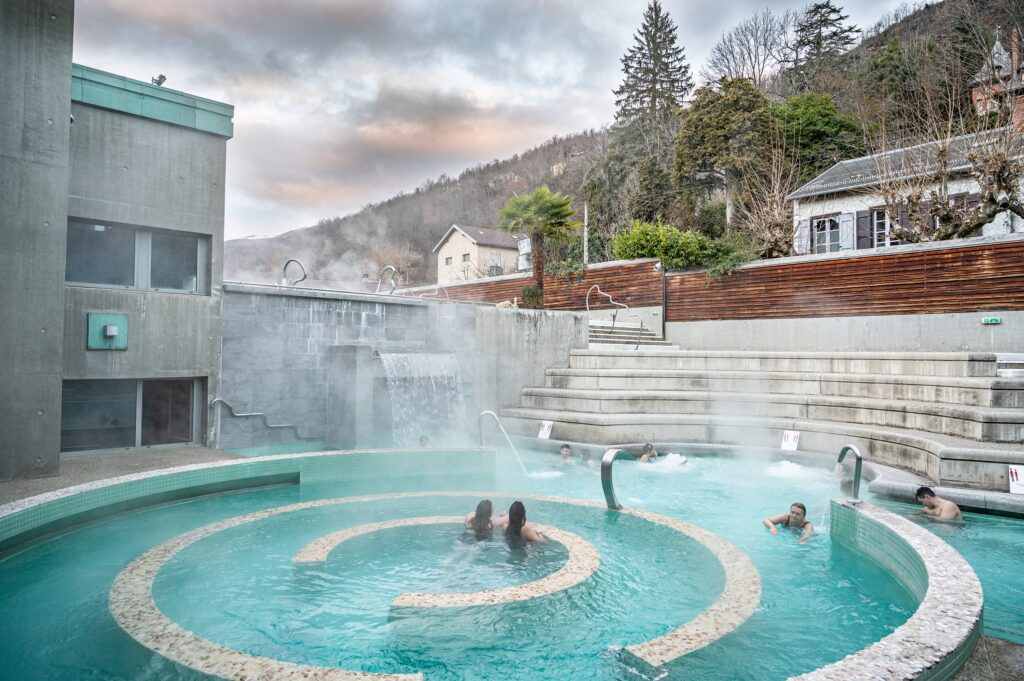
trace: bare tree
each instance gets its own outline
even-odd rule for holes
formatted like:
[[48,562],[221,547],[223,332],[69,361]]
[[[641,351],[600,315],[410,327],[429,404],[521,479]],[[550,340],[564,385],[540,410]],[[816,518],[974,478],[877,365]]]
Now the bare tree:
[[369,248],[366,255],[367,260],[378,272],[389,266],[394,267],[396,280],[404,283],[409,281],[417,270],[421,268],[423,261],[423,254],[409,241],[400,241],[384,240],[373,243]]
[[706,83],[713,83],[725,78],[748,78],[762,91],[766,91],[782,64],[786,50],[785,40],[791,26],[796,26],[796,13],[789,11],[779,16],[766,7],[722,35],[711,51],[701,71],[701,78]]
[[793,249],[795,232],[792,203],[786,197],[800,186],[800,168],[786,148],[784,136],[777,126],[770,132],[770,143],[767,147],[767,158],[749,159],[744,162],[742,170],[744,189],[743,198],[739,203],[739,220],[733,222],[763,248],[763,257],[770,258],[790,255]]

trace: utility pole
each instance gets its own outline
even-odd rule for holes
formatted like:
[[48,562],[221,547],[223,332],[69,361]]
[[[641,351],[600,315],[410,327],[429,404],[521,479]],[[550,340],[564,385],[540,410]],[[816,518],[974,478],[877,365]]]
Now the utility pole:
[[583,261],[584,265],[589,264],[588,247],[589,238],[588,215],[588,203],[586,200],[584,204],[583,239]]

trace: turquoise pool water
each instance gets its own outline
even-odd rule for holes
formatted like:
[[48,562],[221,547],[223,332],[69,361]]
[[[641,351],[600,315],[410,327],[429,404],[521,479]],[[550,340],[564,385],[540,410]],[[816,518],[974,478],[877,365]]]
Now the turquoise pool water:
[[[799,500],[808,505],[810,519],[820,523],[832,490],[831,472],[770,460],[693,456],[681,467],[644,467],[627,461],[616,465],[617,492],[623,503],[695,523],[731,542],[750,557],[760,573],[763,593],[757,610],[737,631],[656,671],[619,649],[666,633],[692,619],[719,596],[724,580],[722,569],[704,546],[663,526],[602,509],[528,500],[528,519],[575,533],[599,550],[602,563],[591,577],[568,589],[525,601],[454,609],[391,607],[395,595],[410,591],[444,593],[523,584],[551,574],[566,562],[566,549],[558,543],[513,548],[498,537],[479,541],[456,525],[391,528],[353,538],[338,546],[323,564],[297,567],[291,558],[313,539],[350,527],[394,519],[467,513],[476,499],[429,496],[324,506],[273,516],[218,532],[193,543],[169,560],[157,574],[152,592],[157,605],[173,622],[212,641],[246,653],[306,664],[393,673],[423,672],[426,679],[780,679],[817,668],[873,643],[907,619],[915,606],[910,596],[882,571],[817,534],[804,546],[789,532],[771,538],[759,521]],[[510,454],[501,456],[497,478],[468,476],[443,482],[419,480],[286,486],[211,496],[117,515],[34,545],[0,560],[0,660],[6,678],[56,679],[208,679],[156,655],[125,634],[109,614],[108,595],[114,579],[131,561],[160,543],[214,521],[311,500],[401,491],[494,490],[495,507],[505,507],[520,494],[542,494],[600,501],[599,471],[582,465],[558,468],[554,454],[524,453],[527,470],[554,477],[525,477]]]
[[964,522],[960,524],[938,523],[924,518],[920,513],[920,506],[890,500],[869,495],[871,502],[905,516],[934,533],[959,551],[977,573],[985,595],[984,634],[1009,640],[1024,645],[1024,580],[1021,566],[1024,559],[1024,521],[1014,518],[967,512],[963,513]]

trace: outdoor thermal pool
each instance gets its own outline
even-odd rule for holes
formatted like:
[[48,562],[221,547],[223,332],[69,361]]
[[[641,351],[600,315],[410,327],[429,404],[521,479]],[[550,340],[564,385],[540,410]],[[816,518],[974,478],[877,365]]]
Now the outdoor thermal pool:
[[[917,601],[876,564],[830,541],[823,518],[830,498],[837,495],[831,471],[761,458],[692,455],[684,466],[616,464],[616,487],[621,501],[638,515],[604,509],[598,470],[579,464],[561,468],[551,453],[524,452],[525,476],[511,454],[500,453],[495,473],[395,479],[387,453],[358,454],[362,480],[279,486],[207,496],[114,515],[26,547],[0,561],[0,659],[9,678],[86,679],[207,679],[234,665],[299,673],[330,668],[435,679],[633,679],[637,678],[780,679],[814,670],[874,643],[906,621]],[[528,521],[555,528],[551,542],[513,547],[498,536],[478,540],[455,520],[472,510],[483,493],[501,510],[517,498],[526,502]],[[772,538],[760,523],[765,516],[785,512],[793,501],[803,501],[820,532],[802,546],[789,531]],[[686,655],[667,637],[688,625],[698,641]],[[451,596],[497,589],[507,601],[480,603]],[[713,603],[729,614],[721,622],[691,623]],[[375,480],[375,466],[392,475]]]

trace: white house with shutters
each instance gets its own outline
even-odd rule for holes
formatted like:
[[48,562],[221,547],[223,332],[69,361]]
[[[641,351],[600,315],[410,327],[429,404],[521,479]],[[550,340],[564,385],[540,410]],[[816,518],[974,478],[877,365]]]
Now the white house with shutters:
[[[801,254],[869,249],[900,244],[893,234],[893,222],[886,209],[886,202],[881,189],[883,183],[897,183],[914,178],[934,175],[939,151],[944,146],[948,151],[947,196],[961,199],[968,208],[979,201],[979,184],[970,176],[971,164],[969,158],[972,150],[997,138],[1016,135],[1022,136],[1015,149],[1024,149],[1024,71],[1021,64],[1019,34],[1014,30],[1012,46],[1009,54],[997,40],[986,66],[973,79],[972,101],[980,115],[1006,108],[1010,113],[1010,125],[996,130],[965,135],[940,142],[936,141],[840,162],[798,189],[786,198],[792,202],[794,221],[794,253]],[[1024,219],[1005,210],[981,229],[981,235],[991,235],[1024,231]],[[906,212],[904,207],[895,218],[903,225]]]

